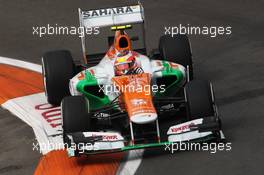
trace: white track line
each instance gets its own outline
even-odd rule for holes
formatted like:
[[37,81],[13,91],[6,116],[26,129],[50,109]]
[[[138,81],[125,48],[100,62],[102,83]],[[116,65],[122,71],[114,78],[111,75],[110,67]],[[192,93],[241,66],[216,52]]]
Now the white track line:
[[133,150],[129,151],[127,155],[120,164],[119,168],[117,172],[117,175],[131,175],[135,174],[142,161],[142,157],[144,152],[144,149],[139,149],[141,150]]
[[30,70],[41,73],[42,71],[41,65],[36,64],[24,61],[14,59],[0,56],[0,63],[14,66]]

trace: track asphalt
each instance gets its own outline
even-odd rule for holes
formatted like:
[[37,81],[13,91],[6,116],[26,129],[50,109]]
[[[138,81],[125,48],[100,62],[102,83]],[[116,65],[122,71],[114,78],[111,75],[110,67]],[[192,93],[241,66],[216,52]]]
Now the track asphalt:
[[[195,78],[209,79],[214,85],[219,111],[223,121],[223,129],[228,141],[232,143],[232,150],[219,152],[212,154],[208,152],[183,152],[172,154],[166,153],[162,150],[155,150],[145,151],[143,160],[136,174],[192,174],[199,175],[212,174],[217,175],[264,174],[263,160],[264,134],[263,126],[264,118],[263,106],[264,102],[264,62],[263,58],[264,52],[264,15],[263,11],[264,1],[235,0],[231,1],[225,0],[220,1],[212,0],[203,0],[198,2],[193,0],[186,1],[182,0],[171,1],[167,0],[159,0],[155,1],[145,0],[144,3],[147,28],[147,43],[150,48],[157,47],[158,39],[164,32],[164,26],[176,26],[180,24],[194,26],[232,26],[232,34],[220,36],[213,38],[202,35],[190,35],[194,58]],[[67,49],[72,51],[74,58],[81,58],[80,39],[76,36],[44,36],[40,38],[32,34],[32,27],[50,24],[70,25],[78,26],[78,17],[77,8],[88,9],[125,5],[128,1],[117,0],[113,1],[93,0],[85,1],[77,0],[73,1],[53,0],[32,1],[28,0],[22,1],[18,0],[8,1],[0,0],[0,55],[36,63],[41,63],[40,57],[46,50]],[[31,142],[34,138],[31,128],[5,110],[0,109],[0,144],[1,148],[0,157],[0,174],[32,174],[39,160],[40,155],[32,151]]]

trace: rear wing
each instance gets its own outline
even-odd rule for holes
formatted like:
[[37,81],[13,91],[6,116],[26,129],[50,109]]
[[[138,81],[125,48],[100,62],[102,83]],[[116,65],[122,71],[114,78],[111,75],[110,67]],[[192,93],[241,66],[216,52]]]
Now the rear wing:
[[95,10],[83,11],[79,9],[80,20],[82,21],[83,27],[89,28],[90,27],[99,27],[116,26],[125,24],[142,23],[144,20],[143,11],[143,7],[140,5],[135,5],[131,6],[126,6],[113,8],[99,9]]
[[[143,32],[144,48],[145,46],[145,38],[144,15],[144,11],[143,6],[139,3],[140,4],[127,6],[119,7],[109,8],[84,11],[79,8],[78,10],[79,12],[80,27],[83,28],[104,27],[116,27],[121,25],[134,24],[143,24]],[[82,49],[84,61],[87,65],[87,57],[86,48],[85,35],[82,35],[81,38]]]

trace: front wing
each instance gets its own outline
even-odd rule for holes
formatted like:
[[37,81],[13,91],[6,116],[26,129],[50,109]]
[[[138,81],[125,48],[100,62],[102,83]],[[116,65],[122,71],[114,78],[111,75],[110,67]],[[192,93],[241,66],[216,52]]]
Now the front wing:
[[223,132],[222,133],[220,122],[214,117],[207,117],[205,118],[201,118],[178,124],[170,127],[167,132],[167,141],[161,142],[157,140],[157,142],[144,144],[134,144],[130,140],[126,140],[120,133],[116,132],[83,132],[71,133],[66,135],[70,141],[70,145],[68,145],[67,152],[69,157],[77,156],[83,154],[90,154],[109,153],[127,151],[131,150],[149,148],[165,146],[172,144],[183,142],[206,142],[214,140],[220,141],[225,139]]

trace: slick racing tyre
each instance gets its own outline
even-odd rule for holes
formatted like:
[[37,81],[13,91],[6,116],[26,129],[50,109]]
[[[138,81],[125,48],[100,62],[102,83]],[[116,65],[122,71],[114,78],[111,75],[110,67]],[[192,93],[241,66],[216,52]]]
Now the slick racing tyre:
[[42,63],[43,79],[45,91],[47,97],[47,101],[51,104],[56,105],[60,105],[62,98],[70,95],[69,88],[69,80],[73,77],[74,73],[75,66],[70,52],[65,50],[59,50],[57,51],[51,51],[44,54],[42,59]]
[[187,105],[187,115],[189,119],[192,119],[201,118],[214,116],[214,105],[212,99],[212,95],[210,87],[209,82],[200,80],[195,80],[188,82],[185,87],[185,98]]
[[185,35],[180,35],[180,34],[173,37],[172,37],[168,35],[164,35],[160,37],[159,44],[159,48],[160,54],[162,59],[165,60],[180,64],[187,68],[188,65],[189,67],[189,77],[191,81],[193,78],[193,74],[192,55],[189,40],[187,36]]
[[91,130],[91,123],[89,111],[89,101],[83,96],[68,96],[63,99],[61,104],[62,114],[63,124],[62,122],[64,144],[65,143],[69,143],[69,142],[66,136],[67,133],[82,132],[88,131]]

